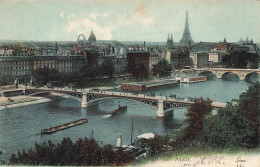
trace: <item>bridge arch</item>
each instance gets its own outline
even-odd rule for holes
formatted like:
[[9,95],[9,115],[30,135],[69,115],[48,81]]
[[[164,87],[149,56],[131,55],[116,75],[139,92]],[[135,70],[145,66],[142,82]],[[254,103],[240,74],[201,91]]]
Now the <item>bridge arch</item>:
[[240,80],[240,76],[236,73],[228,71],[229,72],[225,72],[221,75],[221,79],[226,80],[230,80],[227,78],[229,77],[227,76],[232,74],[232,76],[231,80]]
[[63,92],[47,91],[41,91],[35,92],[31,91],[33,92],[27,92],[26,95],[30,96],[34,96],[39,94],[50,93],[48,94],[55,93],[65,95],[66,95],[80,102],[82,102],[82,94],[76,93],[72,94],[68,94]]
[[87,103],[91,105],[91,104],[95,104],[94,103],[102,100],[111,99],[122,99],[129,100],[134,102],[138,102],[139,103],[147,106],[153,109],[157,110],[158,102],[159,101],[151,100],[142,99],[138,100],[134,99],[125,97],[97,97],[95,98],[94,96],[94,99],[90,99],[89,96],[91,95],[88,95],[87,99]]
[[257,78],[258,82],[260,79],[260,74],[257,72],[253,72],[246,74],[246,75],[244,79],[245,80],[250,80],[250,77],[254,75],[258,77]]
[[198,76],[206,76],[208,80],[214,80],[212,79],[219,77],[216,75],[217,74],[211,71],[202,71],[198,73]]

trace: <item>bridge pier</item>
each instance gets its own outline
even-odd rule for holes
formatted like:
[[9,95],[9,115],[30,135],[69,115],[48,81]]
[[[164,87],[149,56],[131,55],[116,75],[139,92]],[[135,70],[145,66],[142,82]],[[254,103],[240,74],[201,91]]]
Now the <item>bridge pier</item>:
[[83,93],[82,96],[82,100],[81,107],[84,107],[82,108],[87,107],[87,93]]
[[163,100],[158,100],[158,104],[157,117],[164,117],[165,115],[165,113],[163,105]]

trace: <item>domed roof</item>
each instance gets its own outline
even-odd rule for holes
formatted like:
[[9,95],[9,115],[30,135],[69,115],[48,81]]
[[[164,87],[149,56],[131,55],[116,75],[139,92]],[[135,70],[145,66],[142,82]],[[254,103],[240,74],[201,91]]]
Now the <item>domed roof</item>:
[[93,30],[92,30],[90,35],[89,36],[88,41],[94,43],[96,43],[96,38],[94,32],[93,34]]

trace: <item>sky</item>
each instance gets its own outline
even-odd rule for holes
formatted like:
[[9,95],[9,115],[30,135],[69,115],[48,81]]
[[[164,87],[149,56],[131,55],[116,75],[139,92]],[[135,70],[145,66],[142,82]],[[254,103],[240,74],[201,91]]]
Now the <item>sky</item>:
[[256,42],[260,42],[260,0],[144,0],[140,1],[134,0],[0,0],[0,40],[22,40],[45,41],[76,41],[79,34],[84,34],[87,39],[92,29],[98,40],[138,41],[162,42],[166,42],[168,34],[172,34],[174,42],[179,42],[183,34],[185,22],[185,14],[187,10],[189,14],[189,26],[192,39],[196,42],[204,41],[205,42],[219,42],[226,38],[227,42],[236,42],[247,37],[251,40],[252,39]]

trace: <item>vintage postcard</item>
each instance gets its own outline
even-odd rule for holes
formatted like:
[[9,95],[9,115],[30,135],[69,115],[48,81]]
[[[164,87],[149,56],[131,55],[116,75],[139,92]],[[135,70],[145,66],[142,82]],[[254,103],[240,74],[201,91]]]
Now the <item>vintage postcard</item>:
[[260,0],[111,0],[0,0],[0,166],[126,166],[213,167],[260,167],[260,48]]

